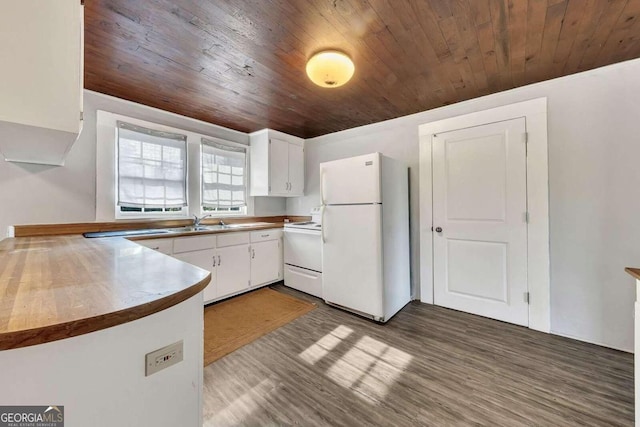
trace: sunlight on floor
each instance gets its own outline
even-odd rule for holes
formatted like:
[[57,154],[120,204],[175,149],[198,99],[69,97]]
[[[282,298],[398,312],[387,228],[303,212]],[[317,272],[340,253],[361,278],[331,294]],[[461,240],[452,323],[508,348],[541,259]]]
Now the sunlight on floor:
[[[407,353],[386,344],[369,336],[365,335],[359,340],[339,359],[327,370],[327,376],[336,383],[351,390],[360,397],[373,403],[383,398],[387,395],[389,388],[399,377],[409,364],[413,357]],[[298,355],[305,361],[313,365],[326,356],[355,331],[342,324]]]
[[368,336],[364,336],[341,358],[332,365],[327,372],[327,376],[344,387],[352,389],[356,395],[374,402],[383,398],[387,395],[389,388],[398,378],[406,368],[412,359],[411,355],[372,338]]
[[303,360],[312,365],[322,358],[332,350],[341,342],[351,334],[353,330],[343,325],[340,325],[328,334],[323,337],[305,350],[299,355]]
[[274,383],[269,379],[265,379],[225,407],[225,409],[215,414],[209,418],[205,417],[203,425],[205,427],[209,426],[214,427],[228,424],[231,419],[235,420],[235,424],[240,424],[263,406],[267,404],[270,393],[276,388]]

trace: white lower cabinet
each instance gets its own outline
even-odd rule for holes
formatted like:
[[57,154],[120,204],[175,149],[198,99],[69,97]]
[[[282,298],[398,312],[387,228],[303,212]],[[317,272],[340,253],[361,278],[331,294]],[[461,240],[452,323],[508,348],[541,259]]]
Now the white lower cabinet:
[[251,232],[234,232],[215,235],[211,234],[196,236],[139,240],[135,242],[211,272],[211,280],[204,292],[204,300],[205,304],[244,292],[250,289],[278,281],[283,279],[282,229],[269,229]]
[[200,250],[189,252],[185,252],[174,254],[173,257],[211,272],[211,280],[204,290],[204,302],[207,303],[216,299],[218,295],[216,283],[217,279],[215,263],[218,262],[216,258],[217,254],[215,249],[209,249],[205,250]]
[[247,244],[240,245],[225,247],[217,249],[217,264],[216,268],[217,282],[217,296],[218,298],[237,293],[250,288],[250,274],[251,264],[249,248]]
[[251,242],[251,286],[257,286],[283,279],[283,247],[282,243],[283,233],[282,229],[271,229],[251,232],[250,240]]
[[280,239],[251,244],[251,285],[254,286],[270,282],[276,281],[282,278],[282,263],[280,253]]

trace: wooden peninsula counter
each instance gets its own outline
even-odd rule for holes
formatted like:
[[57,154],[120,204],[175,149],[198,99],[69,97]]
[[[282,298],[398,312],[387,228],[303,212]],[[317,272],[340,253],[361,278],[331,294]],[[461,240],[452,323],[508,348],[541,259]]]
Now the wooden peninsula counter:
[[[65,426],[202,426],[203,326],[203,291],[210,279],[211,273],[122,238],[87,239],[77,235],[9,238],[0,242],[0,377],[4,386],[0,392],[0,405],[49,405],[64,406]],[[148,376],[150,360],[162,364],[162,359],[146,356],[168,346],[181,349],[180,360]]]
[[[203,336],[203,291],[210,281],[210,272],[136,243],[137,239],[175,238],[198,239],[207,234],[222,234],[280,228],[286,220],[308,220],[308,217],[278,217],[248,217],[225,220],[231,223],[227,228],[213,231],[189,231],[192,220],[29,225],[15,226],[15,237],[0,241],[0,377],[4,386],[0,391],[0,405],[64,405],[65,426],[165,426],[202,426]],[[158,229],[159,233],[137,237],[84,238],[81,233],[140,229]],[[171,354],[178,347],[181,359],[158,370],[149,366],[165,363],[158,354]],[[215,227],[219,220],[211,219],[207,223]],[[169,234],[160,230],[178,227]]]
[[210,273],[122,238],[87,239],[79,235],[16,238],[0,240],[0,350],[10,349],[39,344],[92,332],[139,319],[178,304],[202,291],[209,281]]

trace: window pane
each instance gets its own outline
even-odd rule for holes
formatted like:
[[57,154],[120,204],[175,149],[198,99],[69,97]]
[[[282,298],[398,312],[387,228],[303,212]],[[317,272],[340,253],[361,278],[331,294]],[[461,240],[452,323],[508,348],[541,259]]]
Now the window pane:
[[121,122],[118,122],[118,154],[117,165],[118,187],[118,206],[137,208],[143,208],[146,213],[148,208],[163,211],[167,208],[174,208],[178,210],[187,205],[186,194],[186,172],[187,167],[186,144],[186,136],[157,131]]
[[225,210],[235,207],[238,211],[246,206],[246,148],[202,139],[201,169],[202,179],[202,205],[204,209]]

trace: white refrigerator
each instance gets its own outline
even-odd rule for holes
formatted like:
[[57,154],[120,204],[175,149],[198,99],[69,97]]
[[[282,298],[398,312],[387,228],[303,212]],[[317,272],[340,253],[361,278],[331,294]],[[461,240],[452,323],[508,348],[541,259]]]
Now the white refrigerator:
[[320,193],[322,205],[323,297],[327,303],[380,322],[386,322],[410,301],[410,260],[408,184],[408,167],[404,163],[377,153],[327,162],[320,164]]

